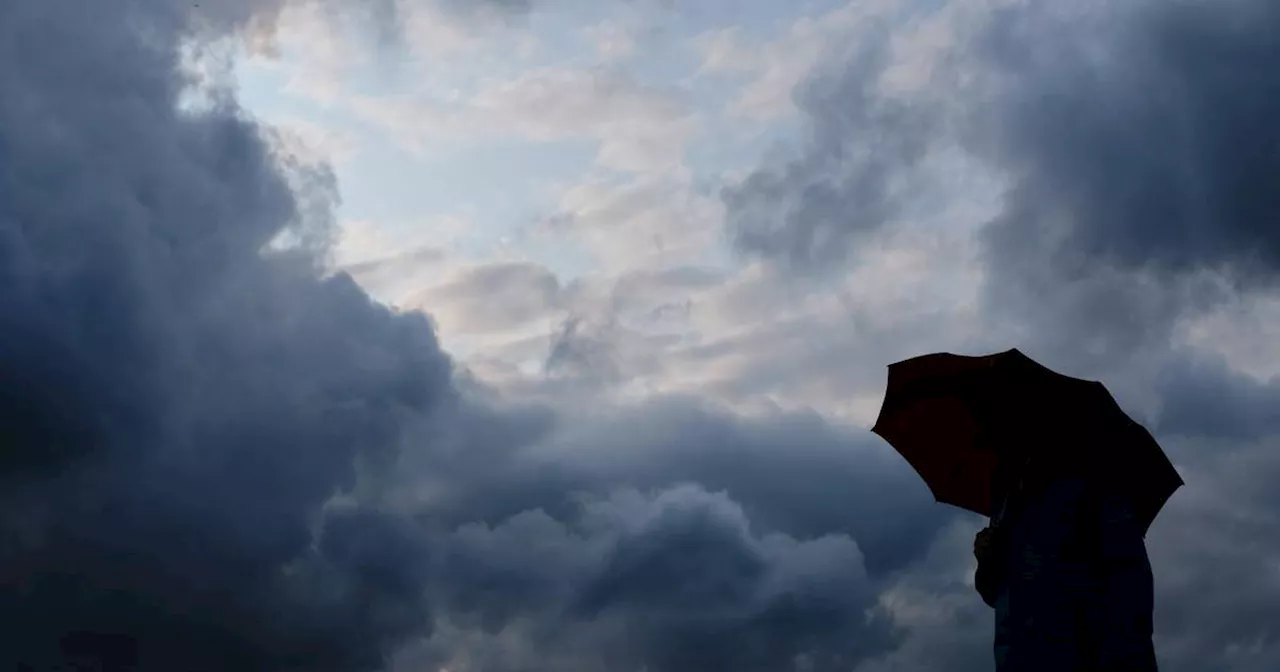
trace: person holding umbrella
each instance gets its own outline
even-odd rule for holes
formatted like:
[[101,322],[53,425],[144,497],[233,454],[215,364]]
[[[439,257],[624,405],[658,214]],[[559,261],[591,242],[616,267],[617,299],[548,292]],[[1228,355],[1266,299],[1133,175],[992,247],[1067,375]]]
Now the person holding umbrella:
[[1152,573],[1142,538],[1158,511],[1183,482],[1148,432],[1124,414],[1103,385],[1057,374],[1013,350],[984,357],[963,357],[944,353],[914,358],[891,366],[885,402],[873,431],[889,441],[923,477],[937,499],[990,517],[990,524],[975,537],[974,552],[979,562],[974,584],[982,599],[996,611],[994,655],[998,672],[1155,671],[1157,667],[1152,640]]

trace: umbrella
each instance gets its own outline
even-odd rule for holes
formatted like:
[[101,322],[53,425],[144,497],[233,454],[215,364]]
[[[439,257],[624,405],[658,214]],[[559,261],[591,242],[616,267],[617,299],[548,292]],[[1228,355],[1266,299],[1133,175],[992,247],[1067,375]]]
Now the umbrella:
[[1074,378],[1055,372],[1016,350],[976,357],[937,352],[890,364],[885,398],[873,431],[892,445],[922,477],[937,500],[987,516],[992,515],[991,484],[1003,459],[1072,460],[1102,482],[1122,489],[1134,502],[1135,512],[1145,532],[1166,501],[1184,483],[1152,435],[1124,412],[1102,383]]

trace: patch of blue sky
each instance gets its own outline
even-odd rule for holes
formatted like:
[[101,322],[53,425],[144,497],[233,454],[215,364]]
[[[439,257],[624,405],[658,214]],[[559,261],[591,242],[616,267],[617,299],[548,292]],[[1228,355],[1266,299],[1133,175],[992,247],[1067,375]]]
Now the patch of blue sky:
[[707,178],[726,178],[730,179],[760,164],[765,156],[795,147],[804,140],[808,128],[800,116],[788,116],[765,123],[758,123],[745,120],[737,123],[709,124],[702,133],[691,139],[686,151],[686,162],[694,173]]
[[508,257],[541,263],[563,277],[579,277],[592,271],[590,258],[570,245],[530,234],[556,205],[549,200],[551,179],[568,182],[579,176],[595,155],[592,149],[561,142],[551,145],[512,142],[477,146],[443,156],[421,159],[375,143],[344,164],[338,176],[343,199],[339,214],[345,219],[376,222],[383,239],[398,247],[388,254],[423,247],[443,247],[454,261],[472,261]]
[[[409,151],[397,139],[348,115],[340,105],[331,106],[284,91],[292,61],[306,54],[286,54],[282,68],[241,67],[241,95],[249,108],[268,118],[297,119],[345,134],[355,141],[356,151],[337,167],[342,197],[341,218],[376,222],[392,238],[410,247],[432,238],[431,228],[444,216],[456,216],[470,228],[450,239],[453,255],[482,258],[501,250],[546,265],[566,280],[596,273],[590,255],[562,237],[537,236],[533,224],[555,211],[554,188],[575,182],[593,170],[596,146],[587,139],[541,143],[492,138]],[[636,53],[617,65],[644,85],[684,88],[688,101],[710,121],[689,143],[686,160],[699,184],[717,194],[726,174],[745,172],[771,148],[788,142],[800,132],[797,120],[789,118],[765,124],[736,119],[724,124],[725,103],[742,83],[726,77],[695,77],[701,58],[692,39],[708,30],[725,27],[724,16],[732,16],[744,39],[766,41],[784,35],[800,14],[817,15],[843,4],[838,0],[811,2],[801,8],[787,2],[714,0],[646,17],[623,16],[597,2],[574,13],[541,12],[529,17],[528,29],[538,36],[539,49],[524,51],[514,41],[494,43],[477,59],[449,59],[449,68],[432,69],[441,80],[415,79],[416,69],[401,62],[374,59],[373,65],[351,67],[343,74],[342,93],[363,95],[444,94],[435,87],[473,88],[484,78],[505,78],[536,67],[588,67],[601,64],[587,27],[606,20],[648,22],[659,30],[642,31]],[[722,268],[733,260],[718,247],[707,252],[706,264]]]
[[[449,242],[464,248],[450,250],[464,256],[482,256],[513,240],[522,240],[522,230],[554,207],[550,200],[554,185],[572,183],[594,163],[596,148],[588,141],[537,143],[495,138],[463,143],[446,143],[412,153],[395,138],[348,116],[339,106],[325,106],[304,98],[283,94],[284,77],[264,68],[244,67],[240,80],[242,97],[249,109],[269,120],[296,119],[347,134],[356,142],[355,152],[335,166],[342,198],[339,215],[342,219],[375,221],[390,240],[403,240],[406,248],[428,244],[433,235],[422,227],[434,227],[442,216],[455,216],[468,223],[471,230]],[[582,264],[573,262],[570,255],[528,240],[529,248],[521,251],[566,272]]]
[[416,156],[396,147],[391,139],[383,137],[368,144],[358,156],[345,163],[342,173],[344,215],[355,219],[392,220],[420,217],[424,214],[466,214],[478,220],[494,223],[494,237],[514,234],[513,229],[549,207],[548,196],[555,184],[571,181],[586,171],[594,160],[595,150],[590,143],[569,141],[546,144],[517,141],[478,142]]

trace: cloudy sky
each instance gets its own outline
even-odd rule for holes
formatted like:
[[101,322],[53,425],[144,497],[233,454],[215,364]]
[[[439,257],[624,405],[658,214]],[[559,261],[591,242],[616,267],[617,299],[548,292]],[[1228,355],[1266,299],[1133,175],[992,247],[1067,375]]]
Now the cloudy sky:
[[120,671],[614,672],[991,670],[992,615],[972,589],[971,540],[982,519],[935,503],[907,465],[868,430],[884,394],[885,364],[929,351],[983,354],[1015,347],[1067,374],[1100,380],[1157,435],[1186,481],[1147,536],[1156,580],[1156,646],[1163,670],[1263,671],[1280,660],[1280,376],[1280,10],[1269,0],[815,0],[801,4],[761,0],[0,0],[0,501],[0,661],[42,670],[77,661]]

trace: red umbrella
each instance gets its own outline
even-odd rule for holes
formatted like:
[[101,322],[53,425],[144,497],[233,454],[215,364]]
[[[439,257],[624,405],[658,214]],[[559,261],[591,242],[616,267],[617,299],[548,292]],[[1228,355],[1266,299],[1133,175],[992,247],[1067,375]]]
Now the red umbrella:
[[992,515],[991,486],[1000,460],[1030,459],[1050,468],[1073,466],[1087,470],[1090,475],[1129,494],[1145,531],[1167,500],[1183,482],[1157,442],[1146,429],[1126,415],[1103,384],[1058,374],[1015,350],[978,357],[940,353],[920,356],[890,365],[886,395],[873,431],[891,444],[923,478],[937,500],[988,516]]

